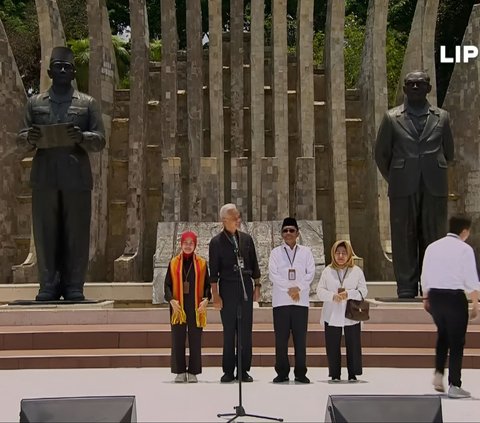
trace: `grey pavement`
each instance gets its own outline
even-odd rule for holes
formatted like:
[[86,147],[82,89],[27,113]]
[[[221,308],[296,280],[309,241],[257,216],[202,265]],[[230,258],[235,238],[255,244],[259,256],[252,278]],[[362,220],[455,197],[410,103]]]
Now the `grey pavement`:
[[[120,395],[136,395],[138,422],[221,422],[227,420],[217,418],[217,413],[232,412],[234,406],[238,404],[238,387],[236,383],[220,384],[221,368],[205,368],[197,384],[175,384],[168,368],[118,368],[111,369],[0,370],[0,422],[19,422],[20,399],[24,398]],[[427,369],[366,368],[359,384],[346,383],[332,384],[327,383],[327,368],[309,368],[308,375],[313,383],[309,385],[296,384],[292,381],[288,384],[275,384],[271,382],[275,375],[274,368],[253,368],[251,372],[255,382],[242,384],[243,392],[243,404],[247,413],[283,418],[287,422],[324,422],[326,402],[330,394],[402,394],[435,395],[431,383],[434,371]],[[442,397],[442,409],[444,422],[480,422],[480,370],[468,369],[463,371],[463,387],[472,393],[472,399],[455,400]],[[236,421],[262,421],[261,419],[241,418]]]

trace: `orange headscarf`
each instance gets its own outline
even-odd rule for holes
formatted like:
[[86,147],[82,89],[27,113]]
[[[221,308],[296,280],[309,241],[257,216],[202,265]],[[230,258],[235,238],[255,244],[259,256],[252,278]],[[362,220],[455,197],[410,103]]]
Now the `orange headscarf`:
[[[341,269],[347,267],[354,267],[354,260],[355,254],[351,245],[349,241],[345,240],[337,240],[333,245],[331,249],[331,262],[330,266],[336,270]],[[346,264],[342,266],[338,264],[335,258],[335,252],[339,246],[345,246],[347,253],[347,259]]]

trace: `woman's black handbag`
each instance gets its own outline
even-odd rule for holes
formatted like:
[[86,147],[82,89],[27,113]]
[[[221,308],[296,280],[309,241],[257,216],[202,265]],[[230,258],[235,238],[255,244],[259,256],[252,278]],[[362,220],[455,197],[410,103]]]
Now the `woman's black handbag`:
[[346,310],[345,315],[346,318],[356,321],[365,321],[369,320],[369,312],[370,304],[368,301],[364,300],[362,295],[362,300],[347,300]]

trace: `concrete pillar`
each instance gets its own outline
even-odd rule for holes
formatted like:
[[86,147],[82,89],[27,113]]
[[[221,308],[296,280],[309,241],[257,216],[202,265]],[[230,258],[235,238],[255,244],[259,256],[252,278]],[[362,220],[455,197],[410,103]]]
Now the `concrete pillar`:
[[130,0],[132,58],[130,76],[130,100],[129,133],[128,182],[127,207],[127,233],[126,244],[123,255],[114,261],[114,281],[143,281],[143,244],[145,228],[145,181],[146,161],[145,157],[146,145],[147,104],[148,92],[149,64],[149,37],[147,12],[145,0]]
[[220,203],[219,200],[219,181],[221,178],[218,171],[217,159],[214,157],[202,157],[200,160],[200,167],[199,182],[201,197],[201,204],[200,206],[202,214],[202,221],[207,222],[218,220]]
[[201,20],[202,22],[201,7],[200,0],[189,0],[187,3],[186,18],[187,38],[187,101],[188,129],[189,161],[190,165],[189,186],[189,203],[190,208],[189,221],[202,221],[201,209],[198,207],[201,201],[198,181],[200,169],[200,157],[204,156],[203,129],[202,118],[203,120],[203,75],[202,77],[203,58]]
[[252,220],[257,221],[261,220],[261,206],[262,202],[261,181],[258,175],[261,175],[262,167],[261,158],[265,156],[265,111],[264,68],[264,0],[251,1],[251,9],[250,70],[251,102],[250,106],[251,124],[251,139],[252,143],[251,150],[252,193],[251,195],[252,209]]
[[278,190],[279,204],[282,205],[282,215],[289,214],[289,163],[288,140],[288,87],[287,83],[288,79],[287,46],[287,24],[286,20],[287,10],[287,0],[277,0],[272,3],[273,63],[273,74],[272,78],[273,82],[273,129],[275,149],[275,155],[278,161]]
[[247,220],[246,218],[248,207],[249,198],[248,191],[248,158],[244,157],[235,157],[231,159],[231,172],[232,176],[231,193],[231,202],[235,204],[243,216],[243,219]]
[[40,86],[40,93],[46,90],[51,86],[51,81],[47,73],[49,66],[52,48],[56,46],[63,46],[66,44],[66,40],[60,14],[56,0],[35,0],[38,17],[41,51],[41,63]]
[[365,41],[363,52],[361,74],[359,82],[360,96],[362,103],[363,136],[366,150],[366,164],[368,175],[366,197],[368,213],[371,218],[368,236],[360,236],[352,240],[355,244],[358,251],[365,259],[365,270],[371,280],[390,280],[394,277],[391,261],[387,258],[391,257],[391,245],[389,207],[387,193],[388,187],[386,182],[378,170],[374,158],[374,148],[376,137],[382,118],[388,107],[387,75],[386,66],[386,38],[388,7],[388,0],[370,0],[368,10]]
[[161,9],[162,53],[161,78],[161,97],[160,102],[162,121],[162,138],[161,142],[162,148],[162,157],[166,158],[176,156],[175,148],[177,141],[177,55],[178,47],[175,0],[164,0],[160,1]]
[[115,56],[111,39],[111,32],[105,0],[87,0],[87,7],[90,47],[89,76],[89,94],[93,96],[101,107],[106,136],[106,145],[102,152],[89,155],[90,159],[94,183],[92,195],[92,213],[90,237],[89,275],[87,280],[96,281],[106,280],[106,250],[108,227],[107,217],[108,213],[108,180],[109,158],[109,143],[112,125],[116,67]]
[[437,105],[436,86],[435,57],[435,32],[438,13],[439,0],[417,0],[415,12],[411,27],[409,38],[397,90],[397,104],[403,103],[404,96],[402,88],[404,79],[407,73],[416,70],[422,70],[427,71],[431,79],[432,90],[427,97],[432,105]]
[[220,204],[224,203],[225,190],[224,185],[225,170],[224,169],[224,124],[223,101],[223,63],[222,40],[222,25],[221,0],[209,0],[209,92],[210,114],[210,133],[211,155],[216,158],[219,178],[219,200]]
[[273,220],[277,219],[279,206],[278,183],[279,177],[278,158],[274,157],[263,157],[261,160],[261,179],[260,177],[261,187],[260,220],[264,221],[267,220]]
[[161,220],[165,222],[176,222],[180,221],[181,191],[181,159],[177,157],[162,158],[162,205]]
[[344,39],[345,5],[343,1],[329,0],[327,8],[326,40],[325,47],[325,67],[327,102],[328,137],[330,149],[333,192],[333,239],[350,239],[349,223],[347,165],[345,109],[345,100]]
[[304,219],[313,220],[316,216],[315,176],[315,157],[297,157],[296,162],[295,189],[295,215],[297,219]]
[[310,0],[299,0],[297,7],[297,91],[297,103],[298,131],[301,148],[301,157],[313,157],[314,135],[314,93],[313,70],[313,19],[314,3]]
[[[450,112],[450,121],[455,143],[455,160],[449,171],[449,214],[461,213],[466,214],[472,218],[473,227],[478,229],[480,221],[480,140],[478,136],[480,132],[480,122],[478,118],[478,110],[480,110],[480,60],[470,60],[469,62],[456,64],[452,75],[447,93],[442,107]],[[480,45],[480,5],[473,5],[471,16],[463,38],[462,46],[469,45]],[[468,242],[476,249],[477,257],[480,250],[480,234],[478,230],[473,230]]]
[[19,157],[16,153],[16,135],[21,127],[25,108],[26,99],[24,87],[3,24],[0,19],[0,114],[3,118],[0,127],[0,177],[2,181],[0,187],[0,283],[13,283],[12,266],[24,260],[29,250],[30,224],[31,209],[28,202],[26,207],[20,203],[22,192],[21,176],[22,170]]

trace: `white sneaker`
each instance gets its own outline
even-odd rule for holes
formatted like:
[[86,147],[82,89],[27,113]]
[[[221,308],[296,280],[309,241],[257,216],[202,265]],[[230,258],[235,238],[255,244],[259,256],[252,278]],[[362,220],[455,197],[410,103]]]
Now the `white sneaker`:
[[443,379],[444,375],[437,371],[436,371],[434,375],[433,382],[432,381],[435,390],[439,392],[445,392],[445,388],[444,386]]
[[461,388],[456,386],[450,385],[448,392],[448,397],[450,398],[457,399],[466,398],[470,398],[471,396],[470,392],[467,391]]
[[179,375],[178,373],[174,380],[175,383],[183,383],[187,382],[187,374],[185,373],[180,373]]
[[189,373],[187,375],[187,379],[188,383],[197,383],[198,381],[196,375]]

